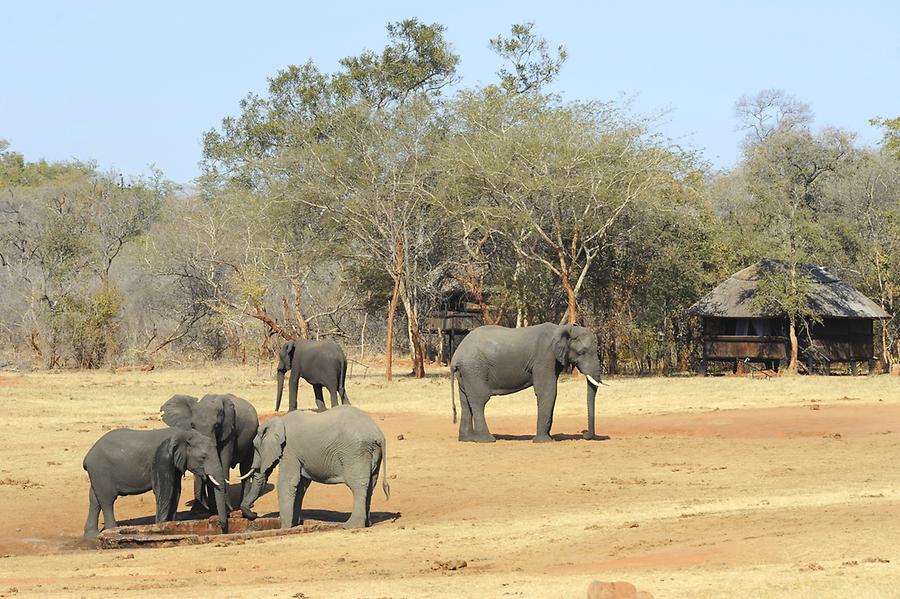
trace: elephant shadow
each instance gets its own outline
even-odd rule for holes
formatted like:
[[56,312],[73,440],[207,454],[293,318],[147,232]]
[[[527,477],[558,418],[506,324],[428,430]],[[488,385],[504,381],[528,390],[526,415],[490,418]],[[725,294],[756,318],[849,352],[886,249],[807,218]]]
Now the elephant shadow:
[[[531,442],[535,435],[498,434],[494,432],[494,436],[497,440],[508,441],[526,441]],[[582,434],[559,433],[550,436],[556,441],[561,441],[584,440]],[[611,439],[608,435],[595,435],[594,439],[589,440],[591,441],[606,441]]]
[[[176,521],[182,521],[202,519],[208,517],[205,508],[201,508],[201,512],[199,513],[190,509],[176,512],[174,519]],[[155,524],[155,516],[151,515],[117,522],[119,526],[127,526],[150,525]],[[239,505],[239,489],[237,485],[229,485],[228,491],[230,500],[235,507]],[[275,486],[270,483],[266,483],[260,493],[260,497],[274,490]],[[187,502],[187,506],[193,506],[196,501],[192,499]]]
[[[319,509],[301,509],[302,519],[325,522],[344,523],[350,518],[350,512]],[[385,521],[395,522],[403,515],[399,512],[373,511],[370,514],[370,519],[373,526]],[[264,514],[259,514],[259,517],[274,518],[279,517],[280,513],[276,511]]]

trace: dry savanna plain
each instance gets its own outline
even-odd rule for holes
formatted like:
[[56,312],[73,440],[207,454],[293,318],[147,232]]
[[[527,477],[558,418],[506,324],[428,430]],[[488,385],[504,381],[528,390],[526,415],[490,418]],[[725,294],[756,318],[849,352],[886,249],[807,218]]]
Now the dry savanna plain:
[[[350,400],[373,416],[386,434],[392,498],[387,502],[379,490],[373,501],[374,527],[358,531],[330,530],[251,540],[227,540],[196,546],[102,550],[79,540],[87,510],[88,479],[80,463],[91,444],[111,427],[162,428],[157,408],[174,393],[232,392],[250,400],[262,416],[273,412],[275,389],[273,368],[213,366],[148,372],[101,372],[3,373],[0,377],[0,596],[104,596],[439,597],[583,597],[590,580],[628,581],[657,597],[900,597],[900,377],[698,378],[613,378],[598,393],[598,431],[606,440],[584,441],[584,379],[562,378],[553,431],[559,442],[533,445],[536,408],[532,391],[492,399],[487,418],[499,441],[491,445],[458,443],[451,417],[447,370],[432,370],[424,381],[403,377],[388,385],[371,367],[366,375],[358,368],[347,381]],[[347,517],[352,498],[346,487],[313,484],[303,505],[307,519],[340,520]],[[154,513],[152,493],[118,499],[119,520],[145,519]],[[278,507],[272,490],[257,502],[256,511],[272,514]],[[313,406],[312,389],[302,382],[299,404]],[[185,481],[182,503],[192,497],[190,480]],[[448,569],[445,563],[465,560],[464,568]]]

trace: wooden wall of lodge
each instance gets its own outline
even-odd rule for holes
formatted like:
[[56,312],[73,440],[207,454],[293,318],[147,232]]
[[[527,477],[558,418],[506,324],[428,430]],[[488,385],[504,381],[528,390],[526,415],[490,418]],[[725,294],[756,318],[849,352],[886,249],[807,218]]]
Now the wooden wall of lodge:
[[[874,359],[874,332],[872,319],[824,319],[821,324],[814,324],[810,329],[811,344],[807,342],[804,335],[799,336],[801,353],[806,352],[811,345],[814,355],[826,358],[831,362],[867,361]],[[752,360],[786,360],[789,355],[789,340],[787,336],[781,335],[766,336],[722,334],[723,330],[733,329],[734,322],[728,323],[722,321],[738,321],[734,319],[704,317],[703,356],[705,360],[731,360],[748,358]],[[787,326],[785,321],[782,330],[786,331]]]

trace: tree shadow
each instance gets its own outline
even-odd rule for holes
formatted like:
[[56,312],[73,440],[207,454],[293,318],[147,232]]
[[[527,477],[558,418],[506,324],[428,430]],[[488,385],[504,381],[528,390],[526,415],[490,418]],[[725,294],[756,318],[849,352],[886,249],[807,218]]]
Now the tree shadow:
[[[606,435],[597,435],[592,439],[588,440],[584,439],[583,434],[558,433],[550,436],[556,441],[570,441],[574,440],[597,441],[603,441],[610,440],[610,437]],[[497,440],[508,441],[525,441],[532,442],[534,435],[495,434],[494,434],[494,436]]]

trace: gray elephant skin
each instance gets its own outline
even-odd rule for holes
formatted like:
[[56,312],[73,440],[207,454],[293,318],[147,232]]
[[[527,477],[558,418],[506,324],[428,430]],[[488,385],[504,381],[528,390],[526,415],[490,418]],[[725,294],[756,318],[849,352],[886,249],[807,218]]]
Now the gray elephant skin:
[[118,496],[142,494],[152,489],[156,499],[156,523],[174,519],[181,492],[181,477],[189,470],[199,479],[209,478],[217,489],[223,508],[219,513],[220,521],[227,527],[223,487],[225,478],[216,453],[214,443],[207,437],[198,432],[165,428],[150,431],[127,429],[115,429],[104,434],[90,449],[83,460],[83,467],[90,478],[89,508],[83,536],[90,538],[97,537],[99,514],[102,509],[105,529],[115,527],[114,503]]
[[308,413],[293,411],[282,417],[274,417],[262,425],[254,442],[255,451],[253,484],[241,507],[244,516],[251,520],[257,516],[251,509],[276,465],[280,464],[277,488],[281,524],[282,528],[288,528],[300,523],[303,496],[312,481],[327,484],[346,484],[353,493],[353,509],[344,527],[351,528],[367,527],[371,525],[370,512],[371,499],[382,467],[382,487],[386,498],[390,499],[390,488],[387,478],[386,452],[384,435],[374,421],[362,411],[352,406],[339,406],[323,413]]
[[[200,399],[185,395],[175,395],[160,407],[163,421],[171,427],[183,430],[195,430],[215,441],[215,451],[226,477],[222,484],[228,484],[227,475],[231,468],[240,465],[241,481],[241,497],[248,488],[253,458],[253,440],[257,433],[259,423],[256,409],[246,400],[231,394],[209,394]],[[218,497],[208,480],[205,487],[201,480],[195,478],[195,507],[205,503],[213,510],[212,499],[218,502]],[[219,511],[216,502],[215,511]],[[226,503],[228,510],[232,507]]]
[[473,442],[494,442],[495,438],[489,431],[485,418],[485,406],[492,396],[509,394],[534,386],[538,409],[535,442],[553,441],[550,433],[557,394],[558,375],[570,366],[576,366],[587,378],[587,428],[583,438],[596,439],[594,422],[596,390],[600,382],[601,369],[596,336],[589,329],[574,325],[545,324],[512,329],[493,325],[478,327],[466,336],[454,354],[450,364],[451,389],[454,423],[457,419],[454,392],[454,379],[458,377],[461,414],[458,440]]
[[296,410],[299,379],[303,378],[313,386],[317,408],[320,412],[326,409],[322,390],[324,386],[329,392],[332,407],[338,406],[338,395],[343,404],[350,404],[345,389],[345,383],[347,368],[347,358],[339,345],[332,340],[327,339],[320,341],[297,340],[287,341],[280,350],[277,372],[277,393],[275,411],[279,411],[283,394],[284,380],[287,370],[291,371],[289,382],[289,411]]

